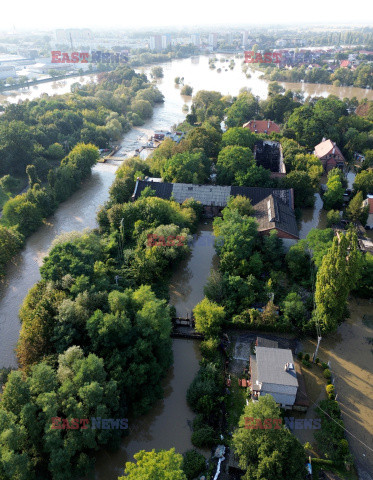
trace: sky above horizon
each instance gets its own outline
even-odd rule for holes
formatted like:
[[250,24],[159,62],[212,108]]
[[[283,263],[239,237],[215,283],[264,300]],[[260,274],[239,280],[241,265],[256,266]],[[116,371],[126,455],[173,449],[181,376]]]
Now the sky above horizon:
[[229,25],[243,25],[294,24],[316,23],[321,24],[346,24],[359,23],[363,25],[373,25],[373,9],[366,0],[355,0],[353,4],[337,0],[314,0],[308,5],[295,0],[268,0],[253,6],[246,0],[233,0],[220,6],[216,3],[191,0],[179,4],[170,0],[163,0],[159,2],[144,0],[140,3],[136,2],[118,4],[118,1],[91,2],[87,5],[74,0],[66,0],[60,3],[53,4],[44,0],[20,0],[16,2],[4,2],[1,7],[0,20],[0,31],[17,32],[17,30],[46,30],[58,28],[126,28],[160,27],[171,26],[178,27],[187,26]]

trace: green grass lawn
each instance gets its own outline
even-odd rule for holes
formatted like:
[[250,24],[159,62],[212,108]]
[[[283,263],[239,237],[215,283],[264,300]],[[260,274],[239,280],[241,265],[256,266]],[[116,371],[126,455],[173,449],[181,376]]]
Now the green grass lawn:
[[231,394],[226,396],[226,405],[228,416],[227,420],[228,424],[228,428],[231,433],[237,426],[239,419],[243,412],[244,407],[246,404],[246,388],[239,387],[238,381],[238,377],[231,375],[231,386],[230,390]]

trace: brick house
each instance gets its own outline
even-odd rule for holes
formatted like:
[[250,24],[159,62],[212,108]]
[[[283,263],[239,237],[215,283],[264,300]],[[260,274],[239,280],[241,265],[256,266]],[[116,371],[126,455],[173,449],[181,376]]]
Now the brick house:
[[327,140],[324,138],[321,143],[315,146],[314,153],[320,160],[326,173],[332,169],[337,167],[343,170],[346,162],[344,157],[335,142],[334,142],[329,139]]
[[269,134],[274,132],[276,133],[280,133],[280,126],[278,125],[274,122],[270,120],[251,120],[245,124],[244,123],[243,128],[247,128],[253,133],[260,133]]

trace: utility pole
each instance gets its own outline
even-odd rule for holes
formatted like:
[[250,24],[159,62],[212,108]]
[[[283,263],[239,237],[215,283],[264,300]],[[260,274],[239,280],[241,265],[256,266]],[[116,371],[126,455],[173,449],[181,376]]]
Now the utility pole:
[[318,333],[318,337],[317,344],[314,356],[313,363],[315,363],[315,359],[317,358],[319,348],[322,337],[320,335],[319,337],[319,333]]
[[[315,284],[314,267],[312,261],[313,253],[312,249],[308,248],[309,253],[310,257],[310,269],[311,275],[312,289],[314,297],[314,310],[316,309],[315,292]],[[313,362],[314,364],[317,357],[320,344],[321,340],[322,340],[321,331],[319,320],[318,316],[316,315],[315,314],[316,320],[317,343],[317,344],[315,352],[313,356]]]

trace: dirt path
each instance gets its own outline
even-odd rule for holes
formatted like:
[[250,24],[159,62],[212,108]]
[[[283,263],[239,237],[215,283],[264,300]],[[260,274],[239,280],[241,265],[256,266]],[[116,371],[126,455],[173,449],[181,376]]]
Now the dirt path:
[[[336,333],[322,339],[319,352],[319,356],[322,361],[331,361],[331,369],[335,378],[335,387],[338,395],[337,399],[340,405],[345,426],[348,431],[347,438],[354,456],[360,480],[373,480],[373,344],[369,343],[368,339],[373,339],[373,304],[366,301],[353,299],[349,306],[351,317],[340,326]],[[314,352],[315,348],[315,342],[307,341],[304,345],[304,351]]]

